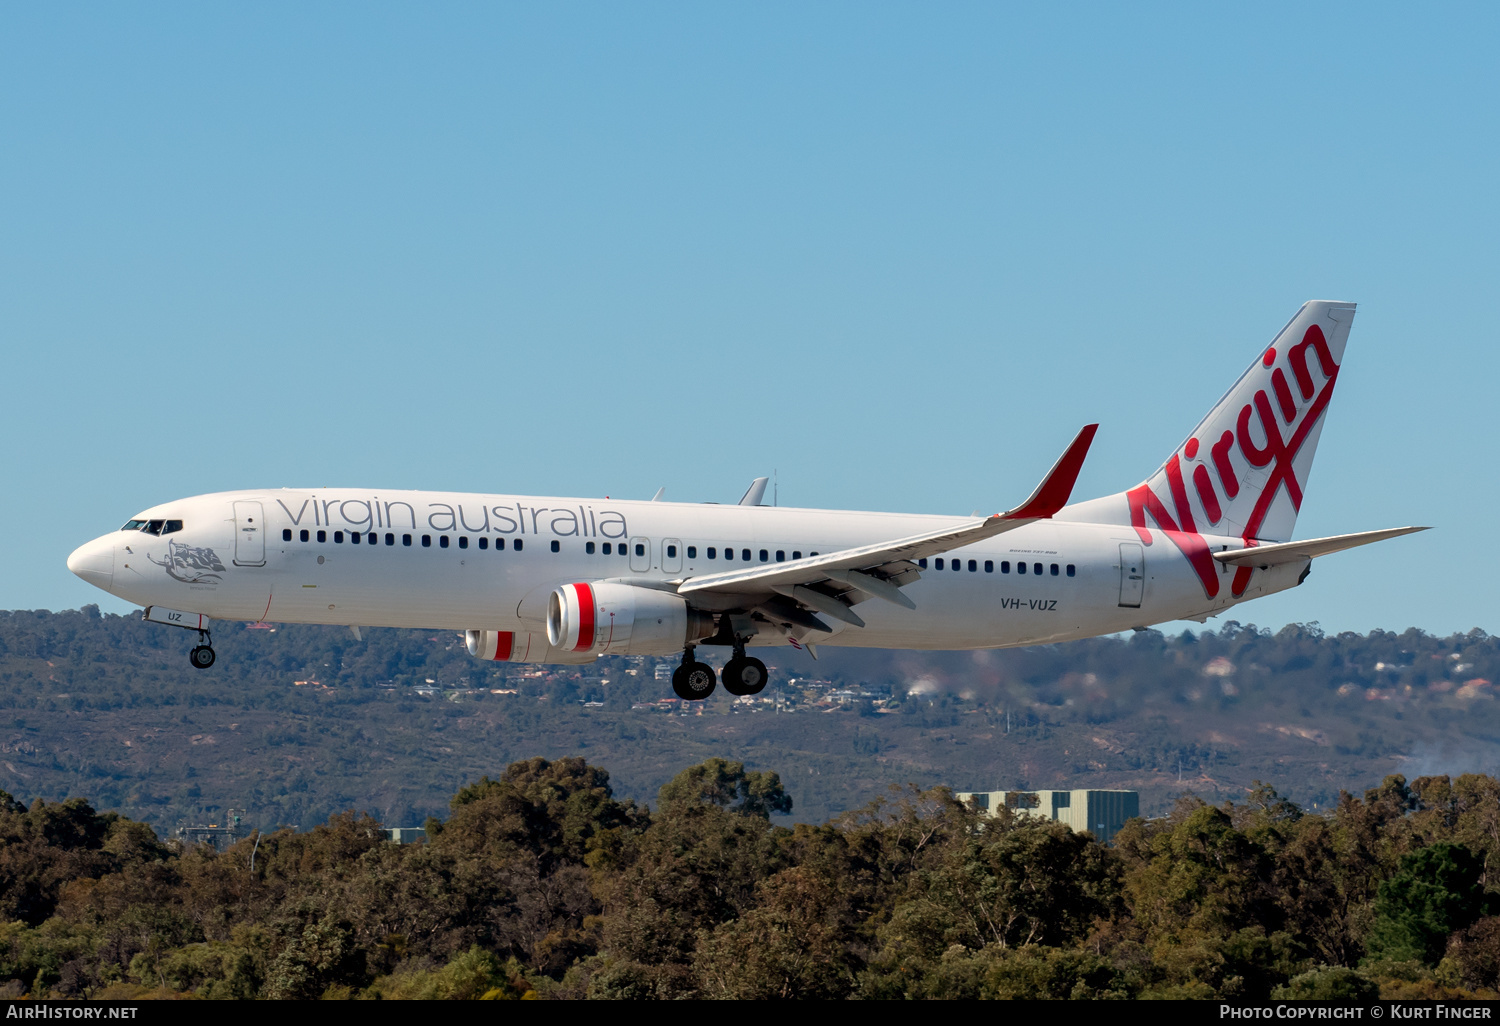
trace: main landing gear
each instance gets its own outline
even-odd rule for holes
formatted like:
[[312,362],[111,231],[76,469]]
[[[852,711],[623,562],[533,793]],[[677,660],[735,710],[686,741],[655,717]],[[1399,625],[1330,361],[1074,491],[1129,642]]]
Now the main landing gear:
[[722,678],[725,689],[730,693],[737,696],[748,696],[757,694],[764,689],[768,678],[768,673],[765,664],[757,658],[746,656],[743,644],[737,644],[734,650],[734,655],[724,667]]
[[701,700],[708,697],[713,691],[716,685],[716,676],[712,667],[695,659],[693,645],[684,650],[682,663],[672,674],[672,684],[675,694],[682,699],[692,701]]
[[[726,691],[735,696],[755,695],[764,689],[768,678],[767,668],[761,660],[746,656],[743,643],[737,643],[734,648],[734,655],[723,668],[722,681]],[[673,672],[672,681],[674,693],[684,700],[695,701],[707,698],[714,690],[716,683],[715,673],[711,666],[696,660],[693,647],[688,647],[684,652],[682,664]]]
[[211,638],[208,632],[199,630],[199,637],[200,644],[191,650],[189,656],[192,666],[197,669],[206,669],[215,664],[216,654],[211,645]]

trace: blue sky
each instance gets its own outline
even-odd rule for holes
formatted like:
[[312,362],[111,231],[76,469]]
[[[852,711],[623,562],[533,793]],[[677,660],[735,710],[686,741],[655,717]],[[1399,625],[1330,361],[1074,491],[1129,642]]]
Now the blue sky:
[[1304,588],[1244,607],[1239,618],[1267,625],[1318,619],[1326,629],[1500,630],[1494,545],[1497,228],[1496,8],[1492,6],[725,4],[270,4],[10,5],[0,12],[0,328],[6,562],[0,608],[69,608],[102,597],[64,568],[70,549],[163,499],[230,488],[341,485],[648,497],[734,501],[752,477],[777,471],[782,504],[962,513],[1002,508],[1022,498],[1083,422],[1103,425],[1075,495],[1116,492],[1149,474],[1306,298],[1354,299],[1361,305],[1297,531],[1302,537],[1425,522],[1438,531],[1320,560]]

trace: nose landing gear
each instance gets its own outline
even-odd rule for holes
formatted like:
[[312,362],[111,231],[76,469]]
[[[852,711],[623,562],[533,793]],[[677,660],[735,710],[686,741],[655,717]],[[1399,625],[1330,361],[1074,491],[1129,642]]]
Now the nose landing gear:
[[206,669],[215,664],[216,654],[211,645],[211,637],[207,631],[199,631],[200,644],[191,650],[189,656],[192,667],[199,669]]

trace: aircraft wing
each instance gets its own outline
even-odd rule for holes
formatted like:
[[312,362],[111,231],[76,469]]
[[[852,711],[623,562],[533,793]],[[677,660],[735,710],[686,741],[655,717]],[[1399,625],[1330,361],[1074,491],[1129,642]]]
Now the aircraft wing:
[[1274,566],[1297,562],[1363,545],[1430,529],[1422,526],[1403,527],[1299,541],[1261,545],[1239,550],[1214,553],[1213,558],[1222,563],[1235,566],[1250,566],[1264,569]]
[[912,560],[940,554],[1052,516],[1066,505],[1098,425],[1089,424],[1082,429],[1030,497],[1014,509],[949,528],[800,559],[691,578],[678,585],[679,595],[719,593],[741,596],[776,616],[809,629],[828,630],[825,624],[803,610],[821,612],[860,627],[864,622],[848,607],[871,596],[914,609],[915,605],[899,588],[920,578],[920,571]]

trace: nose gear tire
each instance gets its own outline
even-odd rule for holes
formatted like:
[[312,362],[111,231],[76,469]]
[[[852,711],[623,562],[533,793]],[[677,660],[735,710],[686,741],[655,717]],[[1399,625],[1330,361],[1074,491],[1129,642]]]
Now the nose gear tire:
[[674,693],[680,698],[691,701],[701,700],[708,697],[713,691],[716,685],[715,673],[709,665],[696,661],[683,663],[673,672],[672,681]]
[[210,647],[201,645],[193,648],[190,653],[190,662],[196,669],[206,669],[214,665],[216,658],[216,652]]

